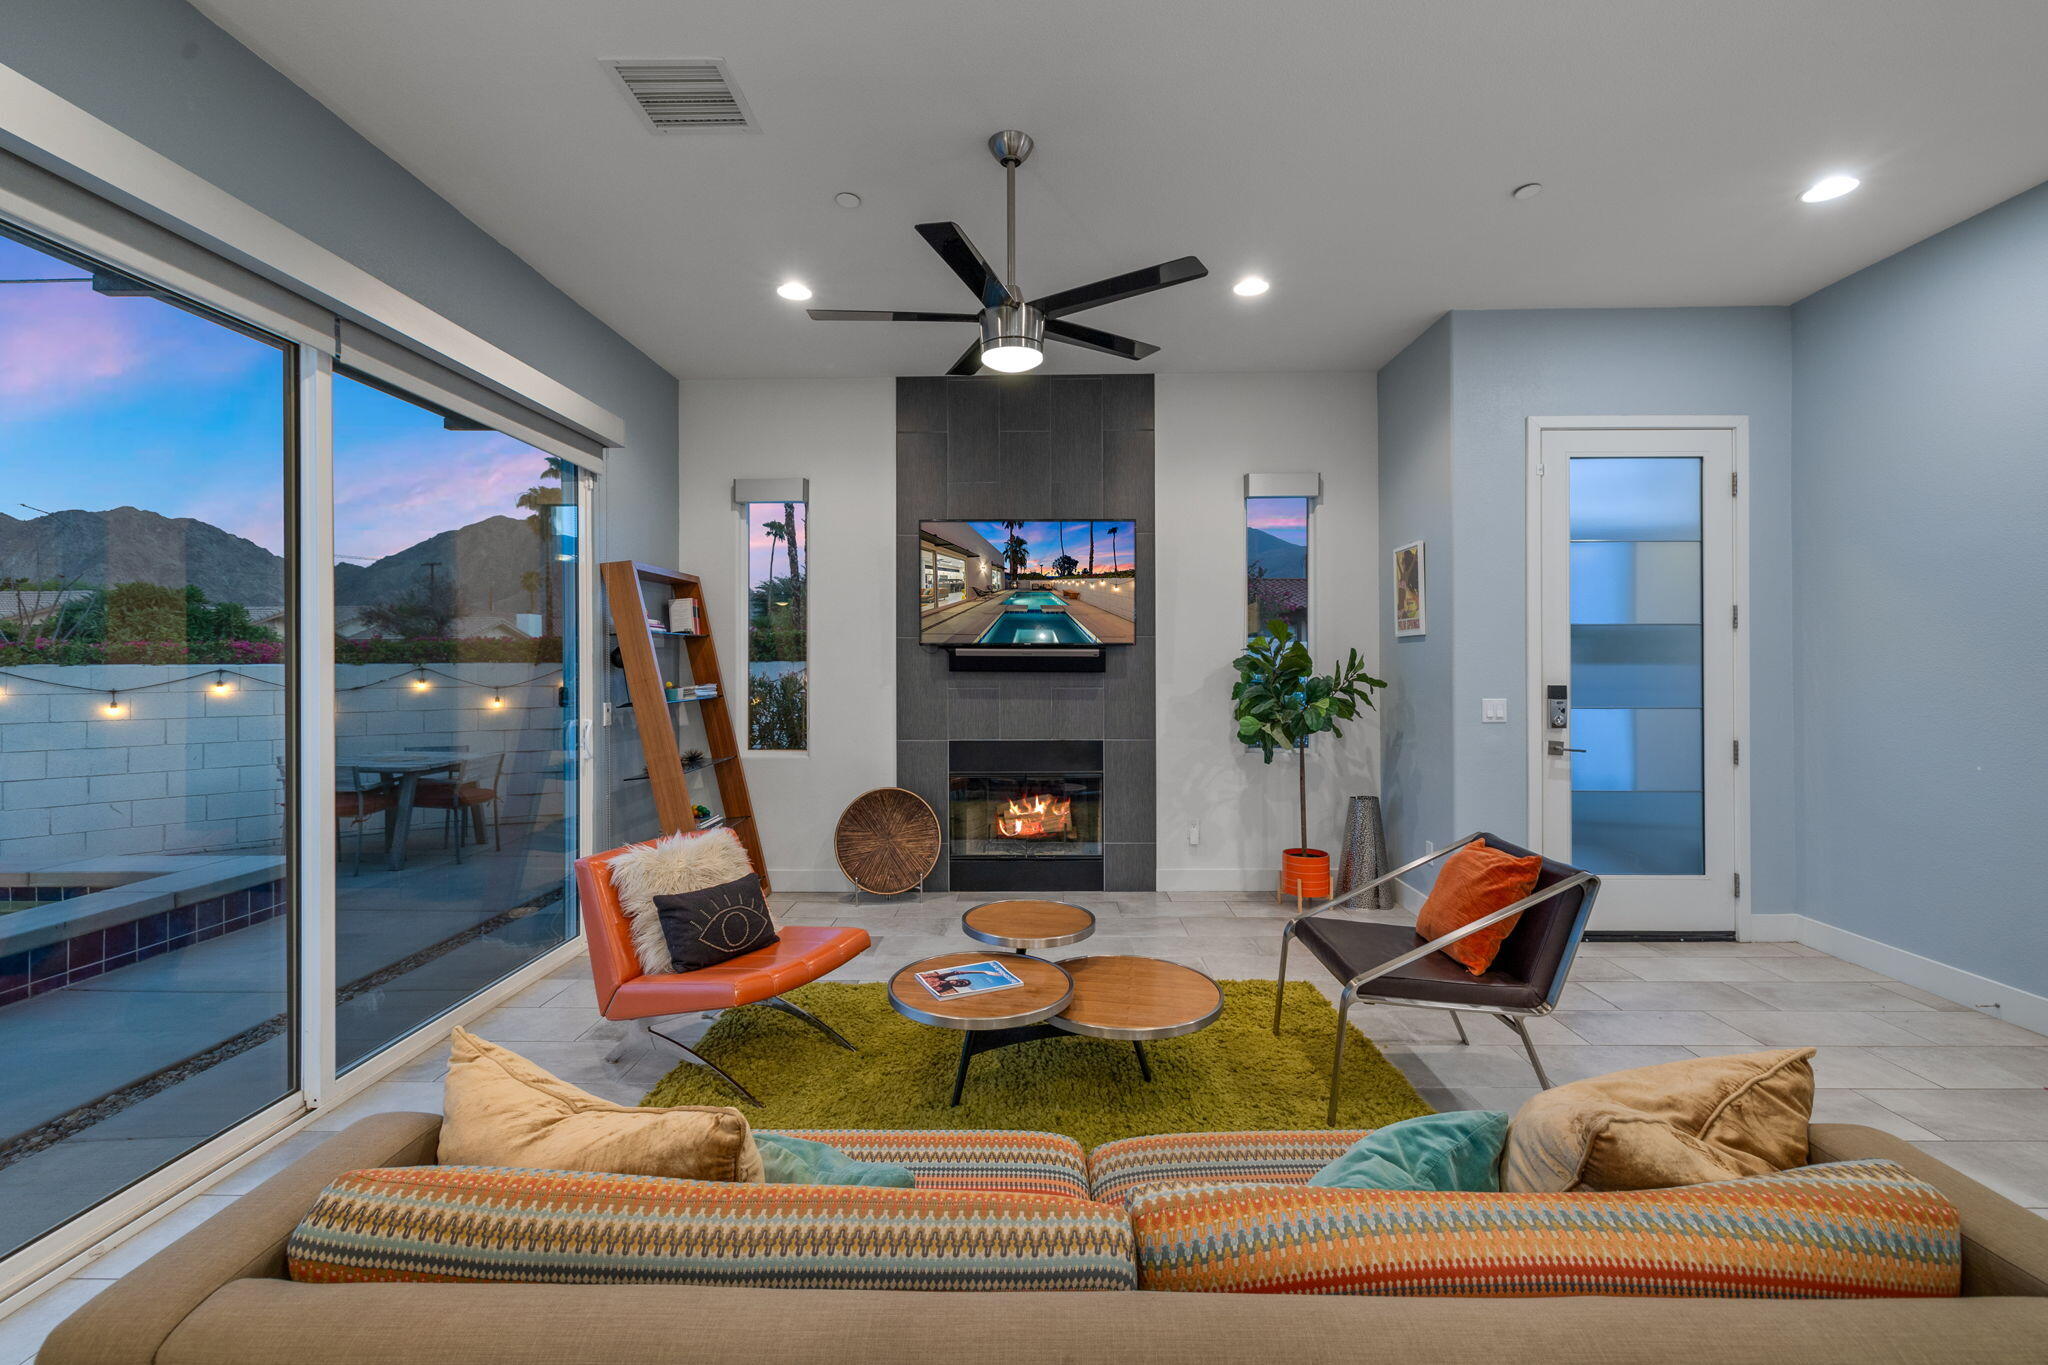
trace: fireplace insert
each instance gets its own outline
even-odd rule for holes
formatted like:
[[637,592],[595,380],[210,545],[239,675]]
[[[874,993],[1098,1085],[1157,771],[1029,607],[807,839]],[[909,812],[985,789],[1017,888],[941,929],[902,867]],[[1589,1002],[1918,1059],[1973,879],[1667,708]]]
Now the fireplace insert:
[[952,887],[957,890],[1084,890],[1101,888],[1103,790],[1099,744],[1070,741],[956,741],[949,784],[948,832]]

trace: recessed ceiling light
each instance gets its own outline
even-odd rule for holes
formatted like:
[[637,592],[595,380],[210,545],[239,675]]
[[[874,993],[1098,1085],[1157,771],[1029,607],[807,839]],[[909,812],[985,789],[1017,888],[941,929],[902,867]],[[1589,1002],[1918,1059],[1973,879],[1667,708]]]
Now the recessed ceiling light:
[[1861,181],[1856,177],[1844,174],[1826,176],[1808,188],[1800,197],[1803,202],[1814,203],[1826,202],[1849,194],[1859,187]]
[[1255,275],[1247,275],[1233,285],[1233,293],[1243,297],[1254,297],[1266,293],[1270,287],[1269,283],[1265,278]]
[[834,203],[843,208],[852,209],[860,207],[863,201],[859,194],[848,191],[843,191],[835,195]]
[[1511,198],[1518,200],[1525,200],[1535,198],[1543,192],[1543,185],[1539,182],[1529,182],[1516,187],[1511,192]]
[[812,298],[812,290],[800,281],[791,280],[785,282],[777,287],[776,293],[784,299],[792,301],[803,301]]

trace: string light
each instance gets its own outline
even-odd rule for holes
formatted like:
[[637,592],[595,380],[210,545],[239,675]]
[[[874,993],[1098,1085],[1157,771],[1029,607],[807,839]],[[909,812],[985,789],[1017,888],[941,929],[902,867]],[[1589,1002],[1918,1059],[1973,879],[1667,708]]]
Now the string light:
[[488,704],[491,709],[502,709],[505,704],[504,698],[500,695],[494,695],[489,700]]
[[417,692],[425,692],[431,689],[432,683],[422,666],[411,683],[412,689]]
[[108,691],[108,700],[103,708],[103,713],[109,717],[119,717],[125,714],[126,709],[119,699],[118,693],[114,691]]
[[225,670],[217,672],[216,681],[210,685],[210,691],[216,697],[225,697],[231,695],[234,690],[233,684],[228,681]]

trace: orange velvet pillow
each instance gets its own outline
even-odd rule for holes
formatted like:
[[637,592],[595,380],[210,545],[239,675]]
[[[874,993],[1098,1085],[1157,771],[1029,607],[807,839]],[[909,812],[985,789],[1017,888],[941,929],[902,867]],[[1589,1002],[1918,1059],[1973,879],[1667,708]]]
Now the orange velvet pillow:
[[[1541,856],[1516,857],[1487,846],[1483,840],[1474,840],[1447,858],[1417,918],[1416,932],[1426,939],[1435,939],[1527,896],[1534,890],[1542,865]],[[1486,972],[1519,920],[1518,914],[1440,949],[1477,976]]]

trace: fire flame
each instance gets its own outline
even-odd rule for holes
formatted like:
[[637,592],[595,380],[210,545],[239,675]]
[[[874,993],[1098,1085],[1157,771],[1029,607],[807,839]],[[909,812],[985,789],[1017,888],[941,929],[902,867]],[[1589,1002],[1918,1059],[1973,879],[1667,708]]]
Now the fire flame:
[[1066,833],[1071,827],[1071,800],[1040,794],[1005,801],[995,823],[998,834],[1007,838],[1043,838]]

